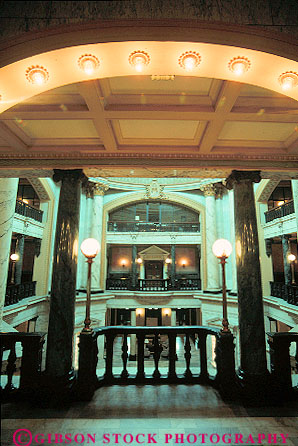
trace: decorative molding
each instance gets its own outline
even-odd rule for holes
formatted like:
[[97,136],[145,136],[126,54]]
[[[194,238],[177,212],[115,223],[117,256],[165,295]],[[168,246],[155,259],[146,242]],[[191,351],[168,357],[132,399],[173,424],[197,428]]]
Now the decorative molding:
[[104,196],[105,192],[109,189],[109,186],[107,184],[99,183],[95,183],[94,192],[95,197],[96,195],[100,196]]
[[263,190],[258,200],[260,202],[267,202],[270,196],[281,180],[281,175],[274,175],[266,185]]
[[203,186],[202,187],[201,185],[200,190],[203,191],[205,197],[208,196],[215,196],[217,192],[214,184],[208,184]]
[[146,190],[145,199],[166,199],[166,197],[163,191],[165,186],[164,185],[160,185],[158,181],[153,179],[150,185],[146,185]]
[[26,175],[26,177],[29,181],[33,187],[38,196],[40,200],[45,201],[49,201],[50,199],[50,198],[47,192],[44,187],[39,178],[33,177],[30,175]]

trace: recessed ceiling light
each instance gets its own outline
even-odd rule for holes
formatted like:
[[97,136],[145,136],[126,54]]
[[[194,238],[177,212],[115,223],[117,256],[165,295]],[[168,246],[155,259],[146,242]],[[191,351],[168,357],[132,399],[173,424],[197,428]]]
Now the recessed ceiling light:
[[249,59],[248,59],[245,57],[236,57],[232,59],[231,59],[228,66],[229,66],[230,71],[232,71],[235,75],[240,76],[247,72],[251,65]]
[[198,52],[190,51],[189,51],[184,53],[180,56],[178,61],[180,66],[187,71],[191,71],[199,65],[201,61],[201,57]]
[[94,71],[99,67],[99,60],[96,56],[89,54],[84,54],[86,55],[82,55],[78,60],[78,64],[81,70],[82,69],[88,76],[93,75]]
[[29,67],[26,72],[26,77],[29,82],[33,84],[38,86],[42,85],[47,82],[49,78],[49,74],[46,68],[45,68],[41,66],[37,65],[35,66]]
[[289,90],[293,88],[298,85],[298,74],[295,72],[289,71],[284,73],[279,76],[279,81],[281,85],[283,90]]
[[149,54],[144,51],[142,51],[138,50],[140,51],[135,51],[130,54],[128,59],[131,66],[132,65],[135,69],[136,71],[141,72],[142,72],[144,68],[148,65],[150,61],[150,57]]

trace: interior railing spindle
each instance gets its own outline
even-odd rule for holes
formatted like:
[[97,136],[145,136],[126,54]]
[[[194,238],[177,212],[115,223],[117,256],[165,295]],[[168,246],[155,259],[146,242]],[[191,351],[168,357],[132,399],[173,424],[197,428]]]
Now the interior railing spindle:
[[162,349],[162,347],[159,342],[159,335],[160,334],[156,333],[154,339],[154,352],[153,356],[154,358],[155,369],[153,373],[153,377],[156,379],[160,378],[161,374],[160,374],[158,366],[161,353]]
[[190,369],[191,351],[191,347],[190,343],[189,334],[186,334],[185,337],[185,343],[184,347],[185,353],[184,355],[186,363],[186,369],[184,373],[184,375],[186,378],[190,378],[192,377],[192,373]]
[[127,370],[128,351],[127,335],[128,334],[124,334],[123,337],[122,352],[122,356],[121,354],[123,365],[123,369],[121,375],[121,377],[125,379],[126,378],[130,375],[129,374]]
[[144,364],[144,343],[145,337],[144,333],[138,333],[136,334],[137,340],[137,372],[136,379],[141,381],[145,379]]
[[168,378],[173,379],[177,378],[176,371],[176,333],[171,333],[168,335],[169,343],[169,363]]
[[104,375],[106,380],[112,380],[114,376],[112,371],[113,367],[113,347],[115,335],[112,333],[106,333],[106,366],[105,375]]

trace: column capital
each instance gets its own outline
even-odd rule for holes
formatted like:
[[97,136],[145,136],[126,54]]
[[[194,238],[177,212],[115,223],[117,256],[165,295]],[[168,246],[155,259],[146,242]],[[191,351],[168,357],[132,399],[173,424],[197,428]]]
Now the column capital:
[[53,180],[54,182],[58,182],[63,180],[65,179],[69,181],[76,182],[82,181],[83,182],[87,181],[87,178],[83,172],[83,170],[81,169],[64,170],[60,169],[54,169]]
[[94,196],[103,196],[105,192],[109,189],[109,186],[105,184],[101,183],[91,182],[92,181],[87,181],[84,185],[84,191],[86,194],[87,198],[94,198]]
[[103,196],[105,193],[109,188],[109,186],[105,184],[101,183],[95,183],[94,194],[95,195],[99,196]]
[[206,185],[204,185],[201,187],[200,188],[202,192],[203,190],[204,196],[215,196],[217,192],[214,184],[208,184]]
[[261,177],[260,175],[261,171],[244,171],[232,170],[232,172],[226,180],[226,185],[227,189],[233,189],[233,187],[235,183],[248,182],[253,182],[257,183],[261,181]]

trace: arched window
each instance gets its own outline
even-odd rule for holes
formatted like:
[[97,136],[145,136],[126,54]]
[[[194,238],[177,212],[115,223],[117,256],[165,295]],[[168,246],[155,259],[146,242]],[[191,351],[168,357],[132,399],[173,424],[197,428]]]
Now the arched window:
[[199,232],[199,214],[196,212],[186,207],[167,202],[155,201],[148,201],[146,202],[140,202],[121,207],[114,211],[110,212],[109,217],[108,230],[116,232],[127,232],[131,231],[142,232],[155,230],[165,232],[169,231],[186,232]]

